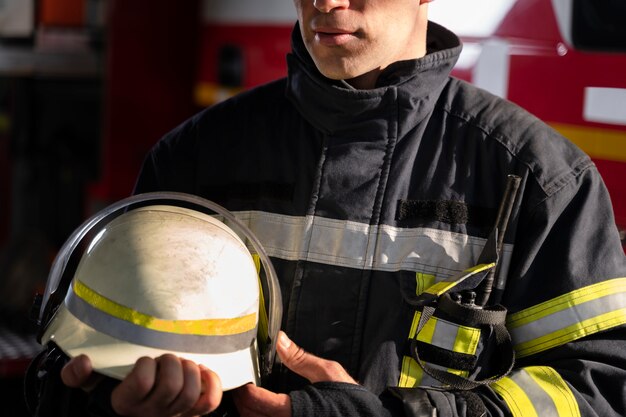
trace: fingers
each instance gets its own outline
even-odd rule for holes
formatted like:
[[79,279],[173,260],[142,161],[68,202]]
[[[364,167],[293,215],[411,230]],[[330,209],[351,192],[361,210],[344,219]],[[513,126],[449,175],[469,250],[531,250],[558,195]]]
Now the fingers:
[[195,404],[191,411],[191,414],[185,414],[185,416],[192,416],[198,414],[206,414],[217,409],[221,402],[223,393],[222,385],[219,376],[204,366],[199,366],[200,371],[201,387],[200,397]]
[[73,388],[79,388],[87,381],[92,372],[92,367],[89,358],[85,355],[80,355],[70,360],[61,370],[61,378],[64,384]]
[[[182,359],[181,363],[182,367],[182,371],[175,376],[181,378],[180,385],[182,387],[178,393],[178,395],[173,398],[171,408],[178,410],[188,410],[190,404],[195,404],[199,399],[202,392],[201,372],[199,367],[191,361]],[[155,389],[155,395],[158,395]],[[167,396],[167,392],[163,394]]]
[[61,369],[61,378],[64,384],[73,388],[80,388],[86,391],[91,391],[97,384],[102,377],[94,373],[90,359],[85,355],[80,355],[72,359]]
[[[184,363],[189,361],[184,361],[173,355],[164,355],[156,359],[156,376],[153,390],[147,398],[157,404],[161,408],[166,408],[176,412],[181,412],[185,410],[180,408],[180,403],[184,403],[184,398],[180,398],[179,401],[176,401],[184,391],[188,392],[195,388],[197,389],[197,394],[200,392],[199,369],[197,377],[192,377],[190,381],[185,381],[185,368]],[[198,395],[191,402],[186,408],[190,407],[197,401]],[[192,387],[185,387],[185,382]]]
[[111,397],[111,404],[115,412],[122,415],[130,415],[134,408],[146,398],[152,390],[155,384],[156,374],[156,361],[150,358],[144,357],[137,360],[136,364],[131,371],[126,377],[113,391]]
[[325,381],[340,382],[344,382],[356,384],[354,380],[340,364],[336,362],[323,359],[306,352],[290,340],[285,333],[281,331],[278,337],[277,352],[284,365],[294,372],[306,378],[313,383]]
[[232,391],[233,400],[241,417],[291,417],[291,401],[289,396],[285,394],[277,394],[262,388],[256,386],[252,384],[247,384]]
[[183,414],[191,416],[205,414],[215,410],[221,401],[222,393],[221,383],[218,376],[209,370],[201,367],[190,361],[182,359],[170,354],[166,354],[156,359],[148,358],[140,358],[133,369],[121,383],[112,391],[111,404],[116,413],[127,416],[170,416]]

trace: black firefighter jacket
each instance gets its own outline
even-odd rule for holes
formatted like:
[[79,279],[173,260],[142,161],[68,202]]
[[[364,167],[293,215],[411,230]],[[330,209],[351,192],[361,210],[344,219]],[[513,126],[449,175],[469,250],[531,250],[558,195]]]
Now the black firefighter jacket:
[[[429,53],[421,59],[397,62],[382,73],[375,89],[364,91],[324,78],[316,69],[303,44],[297,27],[293,35],[293,53],[288,56],[289,75],[202,111],[164,137],[147,156],[134,192],[167,190],[196,194],[229,208],[254,231],[270,255],[279,275],[284,304],[283,328],[294,341],[312,354],[340,362],[361,385],[326,383],[310,384],[287,372],[280,376],[279,389],[291,392],[294,416],[474,415],[553,416],[622,416],[626,414],[626,331],[626,267],[607,192],[591,159],[528,112],[448,75],[462,50],[458,37],[432,22],[429,27]],[[508,377],[468,391],[441,388],[442,384],[422,370],[408,352],[416,311],[410,301],[430,286],[476,264],[494,222],[509,173],[521,177],[521,194],[514,204],[499,264],[498,277],[508,277],[501,302],[508,310],[507,324],[518,359]],[[479,356],[481,345],[471,327],[434,317],[419,340],[436,348]],[[439,362],[439,369],[455,368]]]

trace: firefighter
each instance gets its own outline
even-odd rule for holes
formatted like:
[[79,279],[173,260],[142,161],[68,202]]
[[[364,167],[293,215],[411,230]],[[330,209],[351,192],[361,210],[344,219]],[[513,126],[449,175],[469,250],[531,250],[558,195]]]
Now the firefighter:
[[[136,185],[135,193],[164,190],[196,194],[224,205],[253,229],[273,259],[282,287],[285,312],[277,349],[282,364],[275,367],[271,383],[263,387],[247,384],[224,395],[218,375],[171,355],[139,360],[133,370],[103,401],[116,413],[129,416],[198,415],[212,411],[231,397],[242,416],[480,416],[484,415],[543,416],[617,416],[626,414],[625,380],[626,265],[607,192],[591,159],[554,131],[518,107],[448,76],[463,47],[455,34],[427,20],[428,0],[294,0],[299,17],[288,58],[289,76],[243,94],[199,113],[164,137],[148,154]],[[512,204],[508,224],[495,258],[489,249],[508,175],[520,177],[519,196]],[[66,386],[91,390],[93,373],[89,357],[77,356],[60,373]],[[484,277],[462,292],[457,290],[478,275],[494,270],[493,285]]]

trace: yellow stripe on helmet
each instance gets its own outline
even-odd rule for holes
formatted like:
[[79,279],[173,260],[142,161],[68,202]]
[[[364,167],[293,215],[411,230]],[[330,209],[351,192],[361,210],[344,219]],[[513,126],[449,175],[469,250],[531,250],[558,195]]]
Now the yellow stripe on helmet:
[[256,313],[234,318],[218,319],[183,320],[168,320],[155,317],[142,313],[113,301],[101,295],[80,281],[74,279],[72,288],[75,295],[93,307],[114,317],[147,329],[164,332],[185,335],[218,336],[234,335],[246,332],[255,328],[257,320]]

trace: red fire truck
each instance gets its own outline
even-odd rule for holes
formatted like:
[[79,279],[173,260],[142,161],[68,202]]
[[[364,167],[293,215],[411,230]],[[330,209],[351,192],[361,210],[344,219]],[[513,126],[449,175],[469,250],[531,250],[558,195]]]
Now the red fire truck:
[[[617,224],[624,230],[626,226],[626,3],[616,0],[473,0],[438,0],[430,5],[430,18],[455,31],[464,41],[464,51],[454,71],[455,75],[521,105],[565,135],[593,158],[605,181],[613,201]],[[227,0],[205,0],[203,7],[203,33],[200,70],[196,90],[196,101],[201,105],[209,105],[241,90],[283,76],[286,70],[284,57],[290,49],[290,33],[296,18],[292,0],[241,0],[234,2]]]

